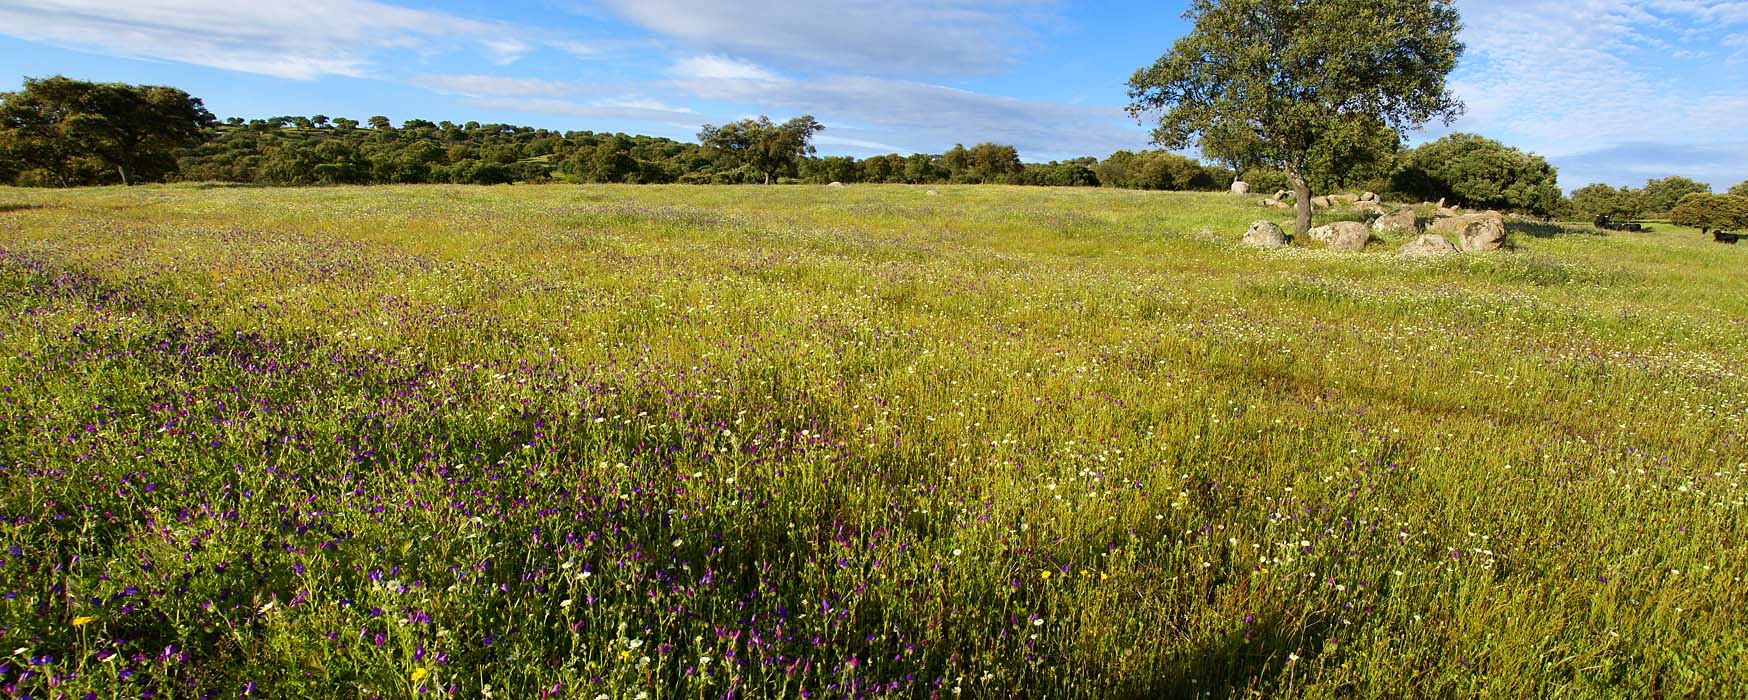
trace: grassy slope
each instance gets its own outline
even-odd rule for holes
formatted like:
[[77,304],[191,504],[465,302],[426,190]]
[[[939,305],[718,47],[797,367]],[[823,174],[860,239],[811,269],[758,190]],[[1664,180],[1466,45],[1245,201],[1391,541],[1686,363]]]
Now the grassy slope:
[[4,512],[0,646],[25,648],[0,679],[39,697],[49,675],[77,673],[69,688],[235,691],[250,680],[281,695],[357,687],[359,697],[490,686],[503,697],[651,693],[656,697],[844,695],[1034,697],[1268,694],[1289,697],[1729,695],[1748,684],[1743,482],[1748,479],[1748,250],[1711,244],[1686,231],[1610,235],[1523,228],[1507,253],[1416,263],[1377,252],[1250,251],[1233,240],[1261,210],[1227,196],[985,187],[720,188],[556,187],[1,191],[0,244],[0,512]]

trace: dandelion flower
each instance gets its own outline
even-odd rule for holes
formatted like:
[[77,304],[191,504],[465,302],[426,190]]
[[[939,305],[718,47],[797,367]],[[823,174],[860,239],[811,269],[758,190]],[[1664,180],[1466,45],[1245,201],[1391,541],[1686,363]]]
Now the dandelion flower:
[[1041,579],[1047,580],[1052,576],[1052,572],[1048,570],[1041,571]]
[[97,618],[93,616],[77,616],[71,622],[72,627],[81,627],[95,621]]
[[421,667],[413,670],[410,676],[412,682],[419,683],[428,677],[429,673],[428,669]]

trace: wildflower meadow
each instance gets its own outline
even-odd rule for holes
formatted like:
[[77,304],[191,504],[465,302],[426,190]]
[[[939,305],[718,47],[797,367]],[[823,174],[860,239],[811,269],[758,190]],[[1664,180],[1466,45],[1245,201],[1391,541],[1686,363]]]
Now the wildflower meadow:
[[1233,195],[1003,187],[920,187],[450,186],[266,189],[174,185],[65,191],[0,189],[0,698],[1062,698],[1743,697],[1748,682],[1748,253],[1663,224],[1641,234],[1521,222],[1502,252],[1408,261],[1387,240],[1362,253],[1245,249],[1236,238],[1253,219],[1291,216]]

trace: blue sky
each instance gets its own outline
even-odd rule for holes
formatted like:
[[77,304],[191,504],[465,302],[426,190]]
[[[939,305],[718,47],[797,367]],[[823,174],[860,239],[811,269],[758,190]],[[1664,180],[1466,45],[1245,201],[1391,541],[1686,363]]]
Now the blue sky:
[[[305,0],[267,3],[231,0],[0,0],[0,88],[11,89],[21,77],[63,74],[82,79],[176,85],[200,97],[219,116],[262,117],[289,114],[496,122],[694,138],[699,126],[764,113],[778,119],[809,112],[829,127],[816,141],[824,154],[940,152],[954,143],[1014,143],[1026,160],[1045,160],[1147,147],[1147,129],[1124,114],[1125,80],[1187,30],[1181,2],[1073,2],[1046,0],[811,0],[799,2],[724,0],[543,0],[485,3],[444,0]],[[1748,178],[1748,0],[1459,0],[1469,52],[1452,83],[1470,109],[1453,127],[1435,126],[1415,141],[1458,130],[1480,133],[1550,158],[1568,189],[1592,182],[1641,185],[1648,178],[1680,173],[1724,188]]]

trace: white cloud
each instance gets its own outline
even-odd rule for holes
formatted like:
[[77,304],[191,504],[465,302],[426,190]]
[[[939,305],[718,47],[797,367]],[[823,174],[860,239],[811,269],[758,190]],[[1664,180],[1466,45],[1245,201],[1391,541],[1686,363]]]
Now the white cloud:
[[547,42],[547,45],[579,59],[588,60],[600,59],[606,52],[606,47],[599,43],[574,40],[556,40]]
[[[940,152],[955,143],[995,142],[1014,145],[1029,160],[1108,154],[1114,150],[1146,147],[1147,137],[1121,109],[1010,98],[920,82],[854,75],[825,76],[806,80],[788,79],[747,63],[757,70],[745,71],[753,77],[678,78],[672,87],[700,99],[752,105],[786,114],[812,113],[836,138],[881,144],[882,151]],[[833,124],[854,124],[850,130],[832,131]],[[883,145],[898,142],[902,147]]]
[[[1452,80],[1452,87],[1467,103],[1470,111],[1454,126],[1455,130],[1480,132],[1544,155],[1561,168],[1562,185],[1571,188],[1594,180],[1626,185],[1678,172],[1697,177],[1729,177],[1717,154],[1739,151],[1708,149],[1704,145],[1748,141],[1740,115],[1748,102],[1739,71],[1733,75],[1713,58],[1713,49],[1732,45],[1730,35],[1748,21],[1748,2],[1709,0],[1458,0],[1470,53]],[[1688,159],[1689,171],[1665,170],[1646,176],[1646,167],[1673,168],[1676,160],[1655,157],[1657,144]]]
[[642,98],[606,98],[595,101],[592,106],[602,108],[616,108],[637,109],[670,114],[677,114],[692,115],[697,113],[689,107],[670,105],[657,100]]
[[880,142],[861,139],[839,137],[826,134],[820,134],[813,139],[815,143],[822,146],[838,146],[871,154],[883,154],[900,152],[907,149]]
[[782,79],[779,75],[751,62],[720,55],[709,55],[696,57],[682,58],[675,63],[669,72],[676,77],[688,80],[747,80],[766,81]]
[[1641,185],[1647,180],[1677,174],[1711,184],[1717,192],[1748,179],[1748,141],[1701,145],[1687,145],[1636,142],[1613,145],[1559,159],[1562,183],[1569,189],[1592,182],[1606,182],[1619,185]]
[[585,87],[574,83],[531,78],[525,78],[472,74],[428,74],[415,77],[410,82],[415,85],[439,92],[474,97],[538,97],[551,98],[578,94],[585,91]]
[[426,48],[436,40],[474,44],[488,60],[501,64],[513,62],[529,49],[505,27],[437,12],[411,9],[368,0],[302,0],[298,2],[245,2],[226,0],[5,0],[0,1],[0,32],[25,39],[129,57],[166,60],[292,79],[311,79],[325,75],[362,76],[372,72],[375,54],[383,50]]
[[689,108],[670,106],[658,101],[637,99],[606,99],[588,103],[544,98],[481,97],[462,100],[467,104],[483,108],[591,119],[647,122],[696,131],[703,120]]
[[793,68],[823,66],[879,74],[959,74],[987,72],[1009,63],[1019,45],[1030,37],[1026,19],[1041,19],[1052,2],[1048,0],[812,0],[808,2],[770,2],[766,0],[600,0],[620,16],[647,29],[704,48],[760,57]]

